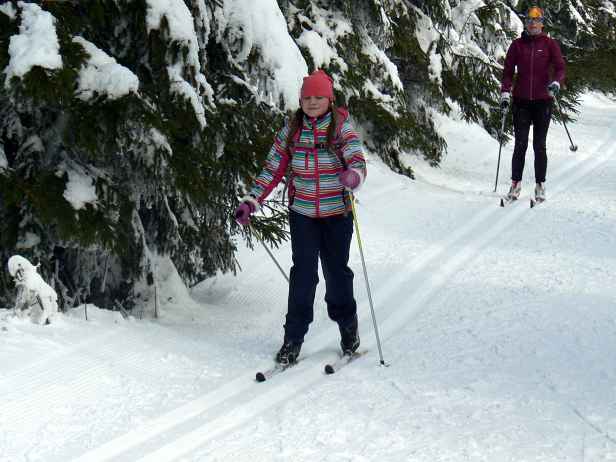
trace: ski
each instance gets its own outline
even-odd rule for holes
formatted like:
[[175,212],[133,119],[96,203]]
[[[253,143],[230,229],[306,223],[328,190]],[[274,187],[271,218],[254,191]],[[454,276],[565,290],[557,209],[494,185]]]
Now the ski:
[[331,363],[325,364],[324,368],[324,372],[327,376],[335,373],[341,368],[367,353],[367,350],[363,350],[365,351],[350,353],[352,354],[346,353],[342,354],[337,360]]
[[530,208],[534,208],[535,206],[540,204],[544,202],[546,200],[544,199],[532,199],[531,197],[530,202]]
[[500,207],[505,207],[505,206],[515,202],[519,199],[516,198],[512,198],[508,196],[505,196],[500,199]]
[[[334,373],[344,366],[367,353],[368,349],[350,354],[342,354],[333,362],[325,364],[324,368],[324,372],[329,375]],[[294,362],[295,363],[281,364],[277,363],[269,369],[257,372],[255,376],[255,381],[259,383],[267,381],[296,365],[299,361]]]
[[281,373],[287,370],[298,363],[296,362],[292,363],[284,364],[276,363],[273,367],[269,369],[264,371],[260,371],[256,373],[255,380],[260,383],[264,382]]

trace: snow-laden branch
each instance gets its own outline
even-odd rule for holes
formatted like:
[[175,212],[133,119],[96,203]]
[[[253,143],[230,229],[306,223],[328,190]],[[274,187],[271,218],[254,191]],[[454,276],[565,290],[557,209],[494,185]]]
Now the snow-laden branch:
[[55,70],[63,67],[59,43],[55,26],[56,20],[50,13],[43,10],[37,5],[33,3],[18,2],[18,6],[22,9],[21,22],[18,35],[13,35],[10,39],[8,50],[10,58],[9,63],[3,72],[6,74],[5,87],[9,86],[10,80],[14,77],[22,78],[26,74],[36,65],[46,69]]

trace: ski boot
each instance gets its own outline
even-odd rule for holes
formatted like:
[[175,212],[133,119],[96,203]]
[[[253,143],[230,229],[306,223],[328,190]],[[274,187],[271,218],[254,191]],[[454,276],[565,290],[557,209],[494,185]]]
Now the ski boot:
[[352,323],[345,327],[339,326],[341,336],[341,340],[340,345],[344,356],[345,355],[352,355],[358,348],[360,344],[360,339],[358,333],[358,322],[356,316],[352,322]]
[[302,343],[300,342],[293,342],[289,341],[285,338],[282,346],[276,355],[276,362],[282,365],[287,365],[296,363],[301,349]]
[[509,191],[506,197],[507,201],[513,201],[518,199],[520,195],[521,191],[521,181],[517,181],[513,180]]
[[545,201],[546,197],[546,194],[545,187],[544,183],[536,183],[535,192],[535,199],[537,203]]

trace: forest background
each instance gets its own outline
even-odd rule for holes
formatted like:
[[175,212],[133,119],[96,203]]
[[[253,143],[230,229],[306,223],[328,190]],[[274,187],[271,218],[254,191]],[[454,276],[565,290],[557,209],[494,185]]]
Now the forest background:
[[[0,3],[0,175],[0,306],[11,306],[15,286],[5,267],[10,256],[20,254],[39,264],[41,273],[57,290],[63,309],[87,300],[107,308],[121,303],[127,309],[154,296],[157,262],[169,258],[188,287],[218,273],[238,270],[235,254],[238,238],[253,243],[256,231],[270,245],[286,239],[284,206],[280,192],[266,203],[266,216],[255,220],[253,229],[241,229],[231,218],[234,207],[259,169],[286,114],[296,108],[301,76],[321,67],[334,77],[338,105],[348,106],[369,154],[380,157],[394,172],[413,178],[413,162],[420,156],[437,168],[448,147],[434,123],[435,114],[459,109],[467,120],[497,137],[501,118],[498,102],[502,63],[509,44],[523,31],[522,15],[530,3],[522,1],[440,0],[421,1],[401,0],[67,0]],[[546,31],[560,43],[567,63],[567,80],[554,118],[574,119],[580,94],[592,90],[613,94],[616,90],[616,2],[605,0],[550,0],[539,3],[546,13]]]

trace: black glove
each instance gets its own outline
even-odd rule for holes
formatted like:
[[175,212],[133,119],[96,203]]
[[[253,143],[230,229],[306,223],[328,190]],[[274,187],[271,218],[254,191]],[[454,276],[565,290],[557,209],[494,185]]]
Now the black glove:
[[501,94],[500,105],[501,110],[505,110],[509,107],[510,103],[510,100],[511,96],[509,92],[504,92]]
[[555,81],[553,81],[553,82],[549,84],[547,88],[550,95],[550,96],[554,97],[558,96],[560,90],[560,86],[559,82]]

